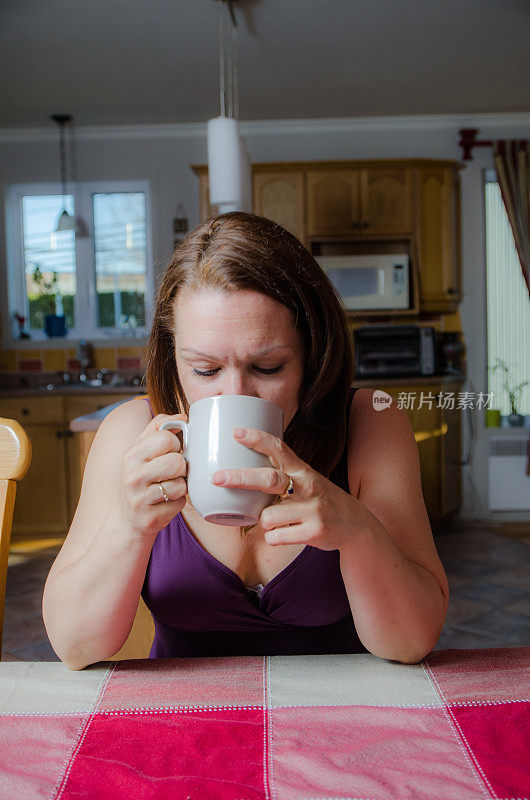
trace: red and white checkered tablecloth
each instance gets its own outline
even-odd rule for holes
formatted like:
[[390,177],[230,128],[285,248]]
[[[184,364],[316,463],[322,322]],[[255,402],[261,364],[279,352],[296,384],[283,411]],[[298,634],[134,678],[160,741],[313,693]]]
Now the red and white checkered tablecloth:
[[5,800],[72,800],[76,798],[155,800],[397,800],[433,798],[440,800],[522,799],[530,797],[530,648],[435,651],[420,665],[404,665],[367,655],[291,656],[147,660],[104,663],[73,673],[59,663],[0,663],[0,799]]

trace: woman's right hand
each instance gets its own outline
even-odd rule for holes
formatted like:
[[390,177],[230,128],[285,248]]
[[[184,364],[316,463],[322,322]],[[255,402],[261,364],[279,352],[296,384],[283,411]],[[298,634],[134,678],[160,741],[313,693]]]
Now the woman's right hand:
[[[121,463],[120,512],[122,518],[135,535],[143,537],[155,536],[185,507],[187,490],[187,463],[182,454],[182,447],[179,437],[169,430],[159,430],[162,423],[168,420],[188,420],[185,414],[172,415],[160,414],[154,417],[134,443],[123,455]],[[165,501],[160,482],[169,500]]]

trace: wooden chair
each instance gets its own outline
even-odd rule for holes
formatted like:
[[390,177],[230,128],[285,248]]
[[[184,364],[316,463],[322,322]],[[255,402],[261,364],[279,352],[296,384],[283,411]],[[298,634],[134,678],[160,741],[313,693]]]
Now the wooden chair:
[[31,443],[22,426],[17,422],[10,419],[0,418],[0,656],[1,652],[6,583],[9,549],[17,483],[24,477],[29,467],[31,459]]

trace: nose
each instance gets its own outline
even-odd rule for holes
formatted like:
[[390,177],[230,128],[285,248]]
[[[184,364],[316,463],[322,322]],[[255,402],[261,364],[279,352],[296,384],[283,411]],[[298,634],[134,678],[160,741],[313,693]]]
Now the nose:
[[233,369],[227,373],[225,383],[223,387],[223,394],[257,396],[251,384],[252,382],[251,376],[249,376],[242,370]]

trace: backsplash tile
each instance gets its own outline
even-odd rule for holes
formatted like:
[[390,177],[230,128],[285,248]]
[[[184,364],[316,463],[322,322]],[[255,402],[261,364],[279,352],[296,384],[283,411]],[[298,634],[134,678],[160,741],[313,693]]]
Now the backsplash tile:
[[141,360],[139,356],[134,356],[122,357],[118,356],[117,365],[119,370],[126,369],[141,369]]
[[116,363],[116,352],[114,348],[107,348],[103,349],[94,349],[94,367],[98,370],[102,369],[115,370],[117,366]]
[[18,363],[18,367],[19,371],[24,372],[40,372],[42,369],[42,364],[41,359],[35,359],[21,358]]
[[66,366],[66,355],[64,350],[44,350],[44,371],[64,371]]
[[12,372],[16,371],[17,367],[17,351],[11,350],[0,350],[0,372]]

